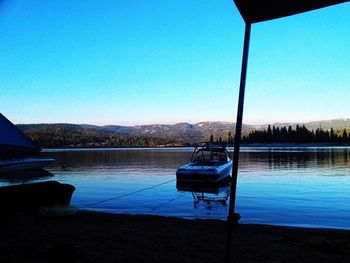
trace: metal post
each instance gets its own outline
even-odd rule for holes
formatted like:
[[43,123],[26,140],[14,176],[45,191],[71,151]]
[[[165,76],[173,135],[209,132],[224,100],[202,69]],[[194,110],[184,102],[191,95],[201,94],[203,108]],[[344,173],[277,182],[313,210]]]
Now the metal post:
[[230,194],[229,208],[229,212],[227,220],[227,237],[226,258],[226,262],[228,263],[230,259],[230,255],[232,239],[232,235],[233,225],[237,223],[237,219],[235,215],[235,210],[236,192],[237,182],[238,168],[240,145],[241,135],[243,114],[244,104],[244,99],[246,78],[249,47],[250,38],[251,24],[247,22],[245,28],[244,42],[241,71],[240,85],[239,94],[237,114],[236,127],[234,141],[234,152],[233,157],[232,176]]

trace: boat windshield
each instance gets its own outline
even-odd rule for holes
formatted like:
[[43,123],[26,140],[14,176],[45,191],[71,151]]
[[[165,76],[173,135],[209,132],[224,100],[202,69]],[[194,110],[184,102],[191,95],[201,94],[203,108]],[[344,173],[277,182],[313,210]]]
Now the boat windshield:
[[218,151],[207,149],[202,149],[200,150],[199,150],[195,153],[192,161],[195,165],[214,166],[220,165],[227,162],[228,161],[228,157],[225,151]]

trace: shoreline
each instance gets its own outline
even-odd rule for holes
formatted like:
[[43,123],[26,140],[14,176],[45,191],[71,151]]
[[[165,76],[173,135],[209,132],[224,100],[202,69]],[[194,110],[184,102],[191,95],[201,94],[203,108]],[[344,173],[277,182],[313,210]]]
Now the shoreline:
[[[239,147],[244,148],[305,148],[312,147],[310,148],[335,147],[350,147],[350,144],[343,144],[321,143],[274,143],[268,144],[260,143],[244,144],[244,143]],[[174,149],[190,148],[194,148],[194,146],[66,146],[62,147],[42,147],[42,150],[65,149],[169,149],[176,148]],[[229,144],[228,148],[233,148],[233,146]]]
[[[144,215],[120,215],[88,211],[78,211],[76,215],[49,217],[20,217],[1,224],[0,237],[7,242],[1,242],[0,251],[4,262],[163,262],[223,262],[226,242],[226,222],[215,220],[192,220],[168,217]],[[232,262],[350,262],[350,231],[337,229],[322,229],[246,224],[241,224],[233,229],[233,240],[231,250],[233,257]]]

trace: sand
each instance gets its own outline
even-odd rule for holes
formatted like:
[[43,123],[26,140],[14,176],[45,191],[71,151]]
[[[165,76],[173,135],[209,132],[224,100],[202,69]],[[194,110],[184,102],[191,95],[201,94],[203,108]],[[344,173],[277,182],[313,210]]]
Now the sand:
[[[224,258],[226,239],[226,225],[224,221],[210,220],[190,220],[151,216],[116,215],[103,213],[87,212],[79,212],[74,215],[54,217],[44,217],[16,215],[9,220],[1,221],[1,229],[0,262],[163,262],[224,262]],[[232,262],[350,262],[350,231],[345,230],[313,229],[259,225],[247,225],[241,224],[234,228],[232,250]]]

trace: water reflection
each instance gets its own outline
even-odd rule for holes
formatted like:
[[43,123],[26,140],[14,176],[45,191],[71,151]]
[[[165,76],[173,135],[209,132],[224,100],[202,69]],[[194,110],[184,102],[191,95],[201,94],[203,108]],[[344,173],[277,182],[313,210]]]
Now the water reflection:
[[94,149],[86,150],[82,149],[78,150],[73,150],[67,149],[60,151],[47,151],[42,152],[42,156],[53,156],[56,160],[52,167],[60,169],[63,168],[67,169],[76,168],[97,168],[101,167],[128,168],[139,168],[147,163],[147,168],[155,168],[159,169],[172,167],[175,168],[191,157],[191,153],[187,151],[176,151],[157,149]]
[[220,186],[201,185],[197,185],[181,184],[177,183],[176,187],[178,192],[191,192],[193,199],[193,208],[198,209],[203,207],[209,211],[211,211],[216,208],[214,207],[221,206],[225,208],[227,206],[227,202],[229,198],[230,189],[230,185]]
[[36,170],[15,171],[13,171],[4,173],[0,173],[0,181],[1,185],[11,184],[20,184],[38,181],[45,180],[49,179],[54,176],[52,173],[44,169],[40,169]]
[[275,149],[268,149],[265,151],[260,151],[242,152],[240,159],[241,163],[239,168],[244,169],[248,167],[250,169],[259,169],[263,168],[274,169],[281,169],[309,168],[341,167],[344,167],[349,165],[350,148],[316,148],[308,149],[302,148],[300,149],[288,148],[277,150]]
[[[225,219],[227,215],[227,189],[210,189],[176,188],[175,171],[180,165],[189,162],[193,148],[167,148],[165,149],[121,149],[47,150],[42,153],[43,157],[55,158],[56,162],[48,167],[58,181],[73,184],[77,189],[73,196],[72,203],[79,207],[85,207],[95,203],[102,202],[91,209],[117,213],[138,213],[195,218],[206,218]],[[236,211],[242,215],[241,222],[306,226],[350,228],[350,147],[315,148],[243,148],[240,158],[240,168],[237,191]],[[0,178],[0,184],[11,183]]]
[[[75,169],[95,169],[112,167],[116,169],[119,168],[141,168],[147,165],[147,168],[160,169],[175,169],[179,166],[189,161],[193,148],[171,149],[120,149],[76,150],[69,150],[46,152],[42,153],[42,157],[54,157],[56,161],[51,168],[60,170],[64,169],[68,170]],[[342,167],[348,167],[350,160],[350,148],[332,147],[326,148],[243,148],[240,157],[240,170],[248,169],[250,170],[263,169],[293,169],[306,167],[311,168]]]

